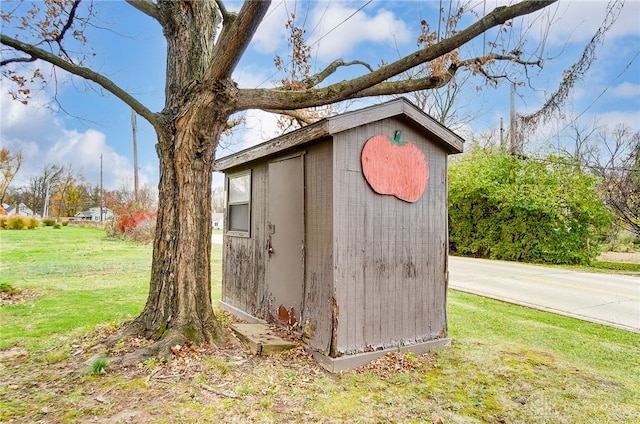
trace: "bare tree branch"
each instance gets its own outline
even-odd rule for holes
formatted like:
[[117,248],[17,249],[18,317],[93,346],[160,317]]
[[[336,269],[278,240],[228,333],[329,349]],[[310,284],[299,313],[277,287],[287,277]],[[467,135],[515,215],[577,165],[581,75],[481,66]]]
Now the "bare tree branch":
[[67,21],[63,27],[60,33],[54,40],[60,45],[66,33],[71,27],[73,23],[77,9],[81,1],[82,0],[75,0],[69,14]]
[[127,0],[125,1],[135,8],[160,22],[160,18],[157,5],[150,0]]
[[315,122],[317,119],[312,119],[296,110],[273,110],[269,109],[264,111],[267,112],[280,115],[284,115],[292,118],[302,125],[309,125]]
[[37,60],[37,58],[35,57],[30,57],[26,58],[19,58],[5,59],[7,60],[0,61],[0,67],[11,63],[26,62],[33,62]]
[[205,75],[205,80],[213,81],[230,77],[238,62],[244,54],[260,23],[264,17],[270,5],[271,1],[247,0],[243,5],[237,16],[231,21],[229,25],[224,25],[220,38],[216,44],[213,56],[213,60]]
[[[423,85],[417,84],[410,81],[381,83],[414,67],[442,56],[458,48],[489,29],[502,24],[516,17],[528,14],[544,8],[557,0],[542,1],[526,0],[511,6],[503,6],[495,9],[487,15],[465,29],[442,41],[406,56],[373,72],[350,80],[337,83],[324,88],[300,91],[285,91],[274,89],[245,89],[239,90],[237,110],[244,110],[253,108],[262,109],[297,109],[333,103],[340,101],[375,94],[363,94],[389,91],[390,83],[397,88],[412,86],[412,90],[433,88],[442,81],[429,81],[430,78],[420,80]],[[368,90],[377,85],[376,89]]]
[[346,62],[342,59],[338,59],[328,65],[325,69],[318,73],[309,77],[302,82],[305,88],[309,89],[315,87],[331,75],[336,72],[339,67],[349,66],[356,65],[361,65],[367,68],[370,72],[374,72],[374,69],[370,65],[365,62],[360,61],[356,60],[350,62]]
[[518,116],[518,124],[525,130],[532,128],[535,124],[551,117],[555,113],[560,111],[561,107],[569,96],[576,82],[582,80],[587,73],[591,65],[596,60],[596,48],[603,42],[605,34],[612,26],[620,15],[624,4],[624,0],[617,0],[609,3],[605,17],[602,24],[584,49],[582,55],[579,60],[568,69],[564,71],[563,79],[557,89],[539,110],[526,116]]
[[226,25],[230,24],[236,17],[237,15],[234,13],[228,11],[225,6],[222,0],[215,0],[217,6],[221,14],[223,19],[223,23]]
[[0,43],[29,55],[38,59],[43,60],[69,72],[91,81],[99,85],[103,88],[117,97],[128,105],[155,127],[158,125],[158,120],[156,115],[148,109],[136,99],[109,79],[102,75],[90,69],[67,61],[62,58],[35,46],[17,40],[4,34],[0,34]]
[[69,14],[68,18],[61,31],[56,37],[54,41],[58,44],[60,51],[68,58],[66,59],[72,60],[68,54],[64,48],[62,44],[62,40],[63,40],[66,33],[71,27],[75,18],[76,12],[81,0],[75,0]]

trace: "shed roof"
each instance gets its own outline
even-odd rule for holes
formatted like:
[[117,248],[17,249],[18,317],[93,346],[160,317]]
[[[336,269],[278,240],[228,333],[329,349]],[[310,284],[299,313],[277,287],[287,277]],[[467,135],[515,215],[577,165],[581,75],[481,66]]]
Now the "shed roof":
[[306,143],[363,125],[384,119],[401,116],[414,122],[423,128],[442,144],[449,153],[462,153],[464,140],[452,131],[434,119],[405,98],[399,98],[384,103],[326,118],[310,125],[249,148],[216,160],[214,167],[214,171],[223,171],[245,163],[264,158]]

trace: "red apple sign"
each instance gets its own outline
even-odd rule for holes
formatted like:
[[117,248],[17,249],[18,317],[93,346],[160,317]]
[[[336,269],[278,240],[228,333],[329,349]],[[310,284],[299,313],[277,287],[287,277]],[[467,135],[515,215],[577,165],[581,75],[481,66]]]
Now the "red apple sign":
[[380,194],[391,195],[407,202],[416,202],[425,191],[429,175],[428,163],[422,151],[413,143],[399,141],[402,131],[398,129],[393,140],[383,134],[373,136],[365,143],[361,155],[361,163],[365,178],[374,191]]

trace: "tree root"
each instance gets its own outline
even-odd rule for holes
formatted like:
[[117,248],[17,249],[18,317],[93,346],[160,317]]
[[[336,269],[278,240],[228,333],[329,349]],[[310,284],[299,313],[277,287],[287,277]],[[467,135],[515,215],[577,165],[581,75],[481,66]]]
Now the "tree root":
[[[138,348],[132,352],[127,353],[121,356],[111,357],[109,361],[124,366],[133,366],[152,357],[167,360],[172,358],[174,354],[173,348],[177,346],[183,346],[193,341],[188,338],[181,327],[171,328],[158,339],[156,336],[159,331],[149,330],[139,319],[135,319],[126,323],[115,333],[108,337],[100,343],[94,346],[90,351],[107,351],[111,350],[120,343],[129,339],[138,338],[156,341],[148,345]],[[226,340],[225,331],[224,327],[214,318],[208,326],[203,326],[199,341],[206,343],[213,343],[218,344]]]
[[119,360],[123,366],[132,366],[144,361],[149,358],[154,357],[167,360],[173,357],[173,348],[178,345],[183,345],[189,341],[180,331],[172,330],[162,338],[147,346],[138,349],[126,355]]

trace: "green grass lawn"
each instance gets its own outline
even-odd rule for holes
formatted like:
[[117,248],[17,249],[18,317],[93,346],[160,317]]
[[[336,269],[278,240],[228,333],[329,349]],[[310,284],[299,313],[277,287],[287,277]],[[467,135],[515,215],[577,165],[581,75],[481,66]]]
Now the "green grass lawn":
[[[421,357],[400,353],[372,367],[336,375],[327,374],[306,357],[283,356],[255,358],[219,350],[197,360],[161,366],[150,360],[134,370],[109,371],[97,376],[78,369],[78,361],[86,361],[93,355],[85,344],[94,340],[93,331],[116,326],[142,311],[148,287],[151,246],[106,239],[102,229],[66,227],[57,229],[49,227],[18,231],[0,231],[0,283],[23,290],[24,302],[0,305],[0,382],[0,422],[82,422],[93,421],[128,422],[128,417],[140,422],[373,422],[429,422],[439,416],[446,423],[492,422],[497,423],[640,423],[640,335],[454,291],[449,293],[448,316],[452,348]],[[214,245],[212,253],[213,303],[220,297],[221,247]]]

